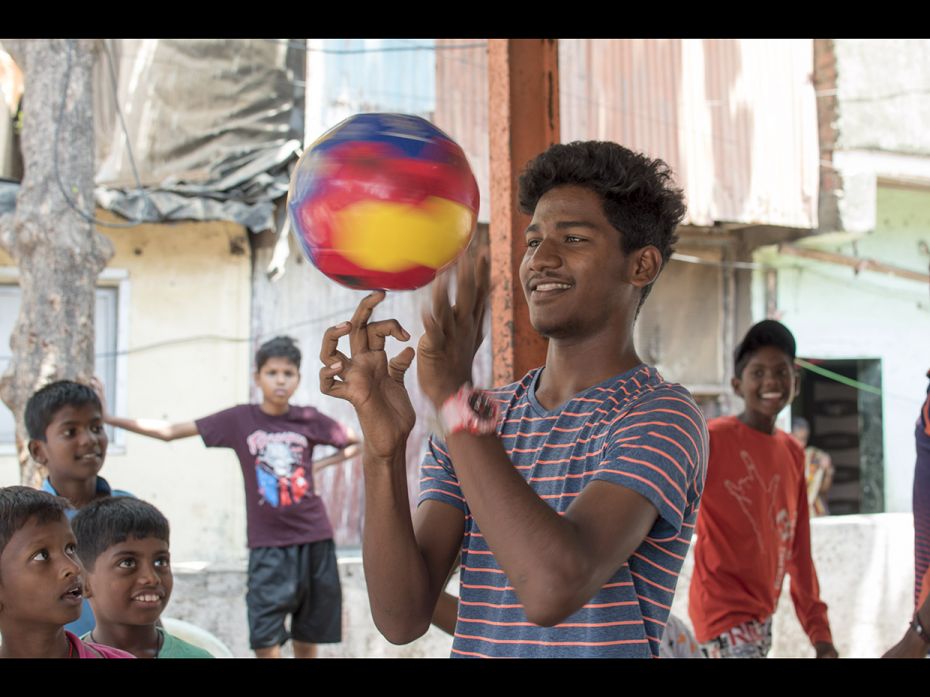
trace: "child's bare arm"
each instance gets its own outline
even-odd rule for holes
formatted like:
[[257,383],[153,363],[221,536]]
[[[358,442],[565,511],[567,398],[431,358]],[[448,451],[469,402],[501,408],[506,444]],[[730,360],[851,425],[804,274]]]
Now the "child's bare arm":
[[131,419],[106,415],[104,419],[105,423],[139,434],[167,441],[194,436],[200,434],[194,421],[172,423],[167,421],[152,419]]
[[329,456],[313,461],[312,465],[314,474],[325,468],[355,457],[359,452],[359,444],[353,443]]
[[109,413],[103,386],[100,380],[96,377],[91,380],[91,386],[95,391],[100,399],[104,422],[111,425],[139,434],[167,441],[198,435],[199,431],[194,421],[178,422],[174,423],[162,420],[152,419],[133,419],[114,416]]
[[357,434],[351,427],[346,427],[345,429],[348,437],[345,446],[332,455],[312,461],[312,470],[314,475],[327,467],[332,466],[353,458],[359,454],[361,444]]

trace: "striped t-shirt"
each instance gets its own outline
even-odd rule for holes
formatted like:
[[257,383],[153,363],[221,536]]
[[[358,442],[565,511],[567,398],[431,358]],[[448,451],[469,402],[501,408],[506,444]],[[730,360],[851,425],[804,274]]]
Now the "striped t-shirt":
[[590,480],[599,479],[630,488],[650,500],[660,515],[644,542],[584,607],[553,628],[530,624],[512,586],[488,547],[464,499],[444,443],[432,438],[421,469],[420,501],[431,499],[452,504],[465,512],[465,533],[462,546],[460,599],[452,655],[468,657],[657,657],[680,569],[689,546],[706,473],[707,431],[703,417],[685,387],[665,382],[653,367],[642,365],[581,392],[549,412],[534,397],[541,369],[532,370],[519,382],[489,392],[501,407],[502,417],[498,430],[511,461],[540,497],[562,514]]

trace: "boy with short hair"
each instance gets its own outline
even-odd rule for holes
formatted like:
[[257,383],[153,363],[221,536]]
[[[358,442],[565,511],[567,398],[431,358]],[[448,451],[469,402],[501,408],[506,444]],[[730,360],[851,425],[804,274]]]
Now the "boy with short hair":
[[208,652],[169,634],[156,624],[170,598],[173,586],[169,547],[169,523],[162,513],[151,504],[139,499],[123,497],[98,500],[88,505],[75,516],[73,523],[78,555],[84,565],[86,574],[85,592],[93,608],[97,625],[81,639],[117,646],[139,658],[213,658]]
[[75,551],[75,538],[67,519],[68,503],[65,499],[27,487],[11,486],[0,488],[0,651],[0,658],[133,658],[130,654],[114,648],[80,640],[64,626],[80,616],[83,596],[83,569]]
[[133,496],[125,491],[112,489],[107,481],[98,474],[104,463],[109,440],[104,427],[102,402],[92,387],[69,380],[61,380],[49,384],[35,392],[27,402],[24,415],[29,439],[28,448],[32,458],[47,468],[48,474],[42,484],[43,491],[66,498],[74,507],[67,516],[73,517],[79,509],[93,500],[110,496]]
[[[46,467],[48,473],[41,486],[42,490],[68,500],[72,506],[64,514],[70,519],[83,507],[92,501],[112,496],[133,496],[129,492],[112,488],[99,473],[105,459],[108,443],[108,438],[104,426],[101,400],[91,387],[69,380],[61,380],[49,384],[35,392],[27,402],[24,415],[29,438],[28,449],[33,459]],[[80,637],[94,628],[94,617],[86,598],[83,603],[81,616],[66,628]]]
[[[263,344],[256,353],[255,383],[262,391],[262,404],[242,404],[194,421],[176,423],[105,416],[106,422],[133,432],[169,441],[200,434],[206,447],[226,447],[235,450],[243,473],[247,511],[248,543],[250,550],[247,600],[251,647],[259,657],[280,657],[280,646],[293,637],[295,657],[315,657],[317,644],[341,642],[341,593],[332,529],[322,500],[314,491],[312,470],[354,456],[356,440],[350,430],[311,407],[292,406],[289,401],[299,384],[301,355],[292,338],[279,336]],[[315,463],[310,459],[315,445],[333,445],[342,451]],[[284,626],[286,616],[292,616],[290,632]]]
[[689,594],[689,611],[697,638],[708,657],[765,657],[771,646],[771,624],[786,572],[791,575],[791,594],[800,622],[815,648],[817,657],[836,657],[825,605],[820,599],[818,581],[811,554],[808,504],[803,450],[793,438],[775,426],[777,416],[796,394],[795,340],[789,329],[775,320],[765,320],[752,326],[736,349],[733,389],[746,405],[741,415],[722,417],[709,421],[710,451],[704,494],[696,528],[695,563]]

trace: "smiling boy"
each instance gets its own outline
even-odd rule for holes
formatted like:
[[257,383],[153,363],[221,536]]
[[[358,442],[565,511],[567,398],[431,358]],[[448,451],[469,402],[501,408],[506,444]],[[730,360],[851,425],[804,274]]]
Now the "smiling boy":
[[[280,657],[280,646],[292,638],[295,657],[308,658],[316,656],[316,644],[341,642],[341,591],[332,529],[323,500],[314,492],[313,469],[342,461],[355,455],[355,436],[350,430],[311,407],[290,405],[290,400],[299,385],[301,354],[292,338],[280,336],[266,342],[256,351],[254,380],[262,394],[261,404],[241,404],[193,421],[173,423],[148,419],[131,419],[105,414],[106,422],[129,431],[167,441],[199,435],[207,447],[233,448],[240,462],[245,489],[249,554],[247,603],[251,647],[258,657]],[[317,445],[333,445],[340,451],[324,459],[312,462],[312,452]],[[290,615],[290,629],[284,625]]]
[[751,327],[736,349],[732,388],[745,404],[742,414],[709,421],[710,453],[703,500],[696,527],[695,564],[689,594],[689,611],[698,640],[709,657],[765,658],[770,648],[772,619],[786,573],[791,576],[791,594],[800,622],[815,648],[817,657],[836,657],[825,605],[820,599],[818,581],[811,554],[806,478],[803,450],[793,438],[775,426],[777,416],[796,395],[795,340],[789,329],[775,320],[764,320]]
[[0,658],[132,658],[129,654],[113,648],[79,640],[74,634],[65,630],[64,625],[76,620],[81,613],[84,586],[83,569],[77,556],[75,538],[66,516],[69,506],[65,499],[26,487],[13,486],[0,489],[0,638]]
[[86,569],[85,593],[93,608],[97,623],[95,628],[82,638],[120,648],[139,658],[212,658],[208,652],[169,634],[156,624],[171,596],[173,585],[169,546],[169,525],[167,519],[152,505],[139,499],[111,498],[96,501],[81,510],[73,521],[78,554]]
[[[530,163],[520,180],[520,207],[531,216],[520,277],[534,329],[549,339],[546,362],[511,384],[485,392],[471,387],[472,363],[481,339],[489,282],[487,260],[462,255],[457,268],[455,305],[450,301],[445,276],[437,280],[417,354],[419,385],[437,411],[438,425],[422,464],[420,502],[412,518],[407,500],[406,447],[416,416],[402,381],[415,353],[410,346],[388,362],[384,349],[386,337],[410,339],[396,320],[369,321],[385,294],[376,292],[363,299],[351,320],[326,331],[321,350],[321,390],[353,403],[364,432],[365,511],[363,553],[372,614],[381,632],[393,643],[408,643],[425,632],[453,562],[461,550],[461,588],[452,654],[461,657],[656,657],[681,565],[687,551],[704,480],[707,434],[701,413],[684,387],[669,383],[637,356],[632,328],[641,305],[671,253],[685,208],[666,164],[605,141],[554,145]],[[338,351],[338,339],[348,335],[351,355]]]
[[[61,380],[49,384],[35,392],[28,401],[24,413],[27,430],[30,437],[28,448],[32,458],[46,467],[48,474],[42,483],[42,490],[67,499],[73,506],[65,511],[69,520],[83,507],[92,501],[112,496],[133,496],[129,492],[112,488],[99,473],[104,463],[108,445],[108,439],[104,425],[102,404],[97,394],[91,387],[69,380]],[[66,627],[79,637],[94,628],[94,617],[89,604],[85,599],[80,617]]]
[[49,384],[34,393],[27,403],[24,414],[30,440],[28,446],[31,457],[47,468],[48,474],[42,485],[44,491],[66,498],[74,508],[69,513],[70,518],[81,508],[94,500],[112,495],[131,496],[128,492],[113,489],[99,473],[104,463],[108,445],[108,439],[104,425],[101,401],[92,387],[68,380],[61,380]]

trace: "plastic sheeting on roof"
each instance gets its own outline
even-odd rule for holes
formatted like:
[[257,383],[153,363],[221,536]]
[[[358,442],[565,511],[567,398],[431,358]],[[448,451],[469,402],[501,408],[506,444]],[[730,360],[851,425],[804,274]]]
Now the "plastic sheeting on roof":
[[[295,108],[295,65],[299,71],[305,57],[284,41],[264,39],[252,40],[131,39],[107,41],[95,69],[95,125],[97,149],[97,204],[129,219],[142,222],[219,219],[236,221],[254,232],[274,228],[274,201],[287,193],[290,166],[299,153],[303,111]],[[137,190],[133,163],[145,190]],[[124,133],[116,107],[119,103],[126,129]]]

